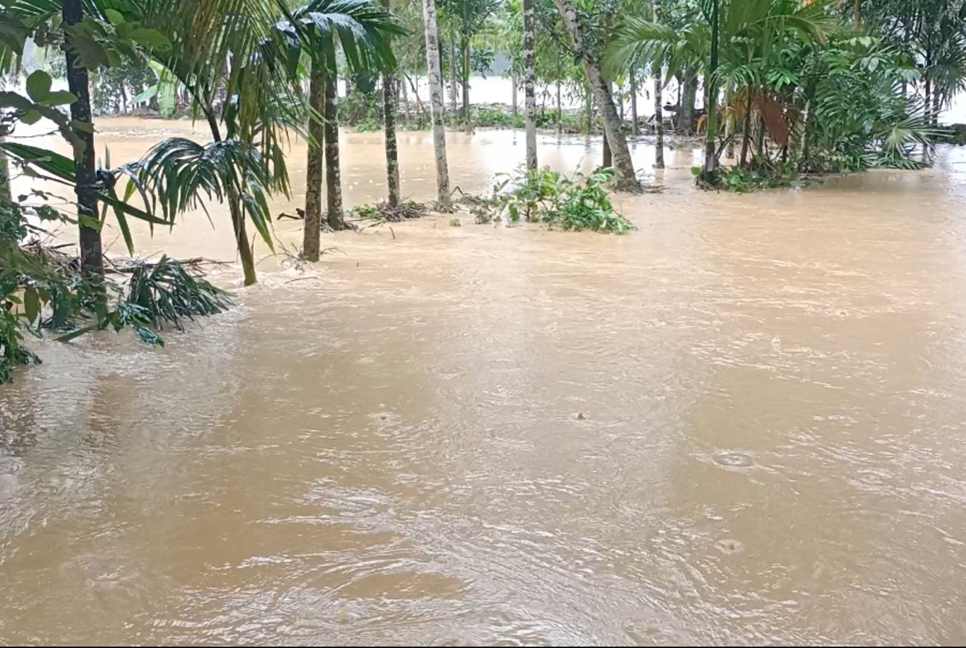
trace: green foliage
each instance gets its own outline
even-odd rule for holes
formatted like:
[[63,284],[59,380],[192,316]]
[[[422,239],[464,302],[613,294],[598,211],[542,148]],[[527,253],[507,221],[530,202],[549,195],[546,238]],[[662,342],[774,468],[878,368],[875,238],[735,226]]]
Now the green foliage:
[[548,168],[528,171],[520,170],[512,174],[498,174],[499,181],[494,187],[492,198],[472,201],[470,206],[477,214],[477,222],[488,222],[505,216],[513,224],[520,221],[540,222],[569,231],[593,230],[621,234],[634,228],[631,223],[615,212],[606,187],[614,178],[614,170],[607,168],[598,170],[588,176],[578,172],[572,179]]
[[763,165],[753,168],[742,168],[738,166],[719,168],[709,182],[703,174],[703,167],[692,167],[692,173],[696,176],[700,177],[711,187],[737,193],[748,193],[756,190],[793,187],[798,181],[798,175],[792,170],[780,166]]

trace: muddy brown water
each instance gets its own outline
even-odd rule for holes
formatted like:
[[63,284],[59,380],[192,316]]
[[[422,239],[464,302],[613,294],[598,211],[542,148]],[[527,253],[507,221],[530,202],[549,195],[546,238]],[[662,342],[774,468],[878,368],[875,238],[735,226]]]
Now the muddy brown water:
[[[938,169],[920,173],[880,172],[833,180],[819,187],[742,196],[698,193],[690,185],[690,151],[675,151],[657,181],[666,193],[617,200],[639,229],[624,237],[473,225],[448,227],[448,217],[323,237],[331,251],[305,275],[264,260],[260,285],[236,291],[237,309],[168,338],[164,351],[149,350],[127,335],[91,336],[68,345],[35,343],[46,364],[19,372],[0,392],[0,643],[617,643],[963,643],[966,629],[966,155],[946,152]],[[455,184],[477,191],[522,158],[523,133],[453,134],[448,144]],[[228,218],[215,208],[215,229],[199,214],[150,240],[140,231],[139,252],[233,259]],[[372,201],[384,190],[380,136],[344,134],[346,202]],[[400,136],[404,192],[420,200],[433,197],[430,135],[409,132]],[[114,162],[137,155],[172,125],[114,120],[100,126]],[[567,170],[595,162],[599,146],[541,139],[542,161]],[[297,145],[291,163],[298,193],[305,151]],[[298,223],[278,225],[280,241],[298,242]],[[647,169],[654,152],[641,143],[637,163]],[[215,277],[230,286],[239,275],[232,266]]]

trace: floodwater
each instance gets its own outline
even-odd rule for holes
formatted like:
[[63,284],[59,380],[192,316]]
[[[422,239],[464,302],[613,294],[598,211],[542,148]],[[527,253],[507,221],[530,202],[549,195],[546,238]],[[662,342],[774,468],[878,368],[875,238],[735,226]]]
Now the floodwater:
[[[126,334],[88,337],[70,344],[34,343],[45,361],[0,389],[0,643],[572,644],[753,643],[963,643],[966,637],[966,156],[950,150],[935,171],[867,173],[805,189],[742,196],[696,192],[690,180],[691,151],[672,151],[668,170],[648,178],[665,192],[617,199],[638,230],[626,236],[551,232],[536,227],[448,226],[448,217],[324,236],[324,260],[304,273],[267,259],[257,287],[236,290],[237,309],[168,338],[165,350],[149,350]],[[522,159],[522,133],[453,134],[447,142],[455,184],[476,191]],[[214,209],[215,229],[199,214],[150,240],[141,232],[138,251],[232,260],[228,216]],[[348,205],[380,198],[384,186],[380,135],[344,134],[344,176]],[[434,180],[429,133],[400,135],[404,193],[418,199],[432,198]],[[114,163],[141,153],[158,136],[154,124],[104,120],[100,142],[109,145]],[[542,162],[567,170],[596,163],[600,146],[542,138]],[[289,247],[298,241],[298,224],[282,220],[277,237]],[[300,192],[304,149],[297,146],[290,164]],[[637,165],[649,170],[653,150],[640,143]],[[229,266],[215,280],[232,285],[239,271]]]

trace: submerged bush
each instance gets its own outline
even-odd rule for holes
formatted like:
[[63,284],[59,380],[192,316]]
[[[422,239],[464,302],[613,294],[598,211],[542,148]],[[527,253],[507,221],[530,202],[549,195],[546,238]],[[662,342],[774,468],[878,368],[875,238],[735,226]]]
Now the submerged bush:
[[561,173],[546,168],[539,170],[528,171],[520,170],[513,174],[497,174],[500,179],[494,187],[492,198],[486,199],[477,198],[469,200],[471,211],[476,214],[478,222],[488,222],[505,217],[513,224],[521,220],[546,223],[551,229],[556,226],[569,231],[593,230],[621,234],[633,228],[633,224],[615,212],[606,187],[614,177],[613,170],[608,168],[601,169],[587,176],[579,172],[569,179]]

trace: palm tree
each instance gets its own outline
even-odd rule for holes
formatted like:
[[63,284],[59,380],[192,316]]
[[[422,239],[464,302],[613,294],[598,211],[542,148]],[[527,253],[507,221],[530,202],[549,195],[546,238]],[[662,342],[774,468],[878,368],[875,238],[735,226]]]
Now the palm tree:
[[604,124],[606,143],[612,151],[614,165],[619,176],[617,186],[625,190],[635,191],[640,189],[640,184],[636,176],[629,150],[613,100],[610,84],[604,77],[601,67],[600,54],[585,41],[584,29],[576,9],[570,0],[553,0],[565,24],[573,49],[577,52],[593,94],[600,109]]
[[[664,134],[663,111],[663,101],[662,90],[664,83],[662,76],[663,72],[664,62],[663,57],[657,57],[652,64],[651,69],[654,80],[655,131],[656,139],[655,147],[656,151],[655,167],[659,169],[665,168],[664,153]],[[654,24],[659,24],[658,19],[657,0],[652,0],[652,16]]]
[[444,118],[445,109],[443,95],[437,26],[437,13],[435,0],[423,0],[423,5],[427,63],[432,109],[434,148],[437,173],[438,205],[440,209],[448,209],[451,201],[449,183],[448,166],[446,152]]
[[280,25],[280,30],[292,36],[286,51],[290,66],[295,68],[302,52],[307,52],[311,67],[309,90],[309,137],[303,255],[308,261],[317,261],[319,256],[321,221],[321,191],[324,153],[328,227],[334,230],[345,229],[340,172],[337,90],[337,46],[341,49],[351,73],[394,66],[395,61],[388,43],[392,33],[405,33],[395,22],[388,9],[376,7],[370,0],[314,0],[288,14],[288,20]]

